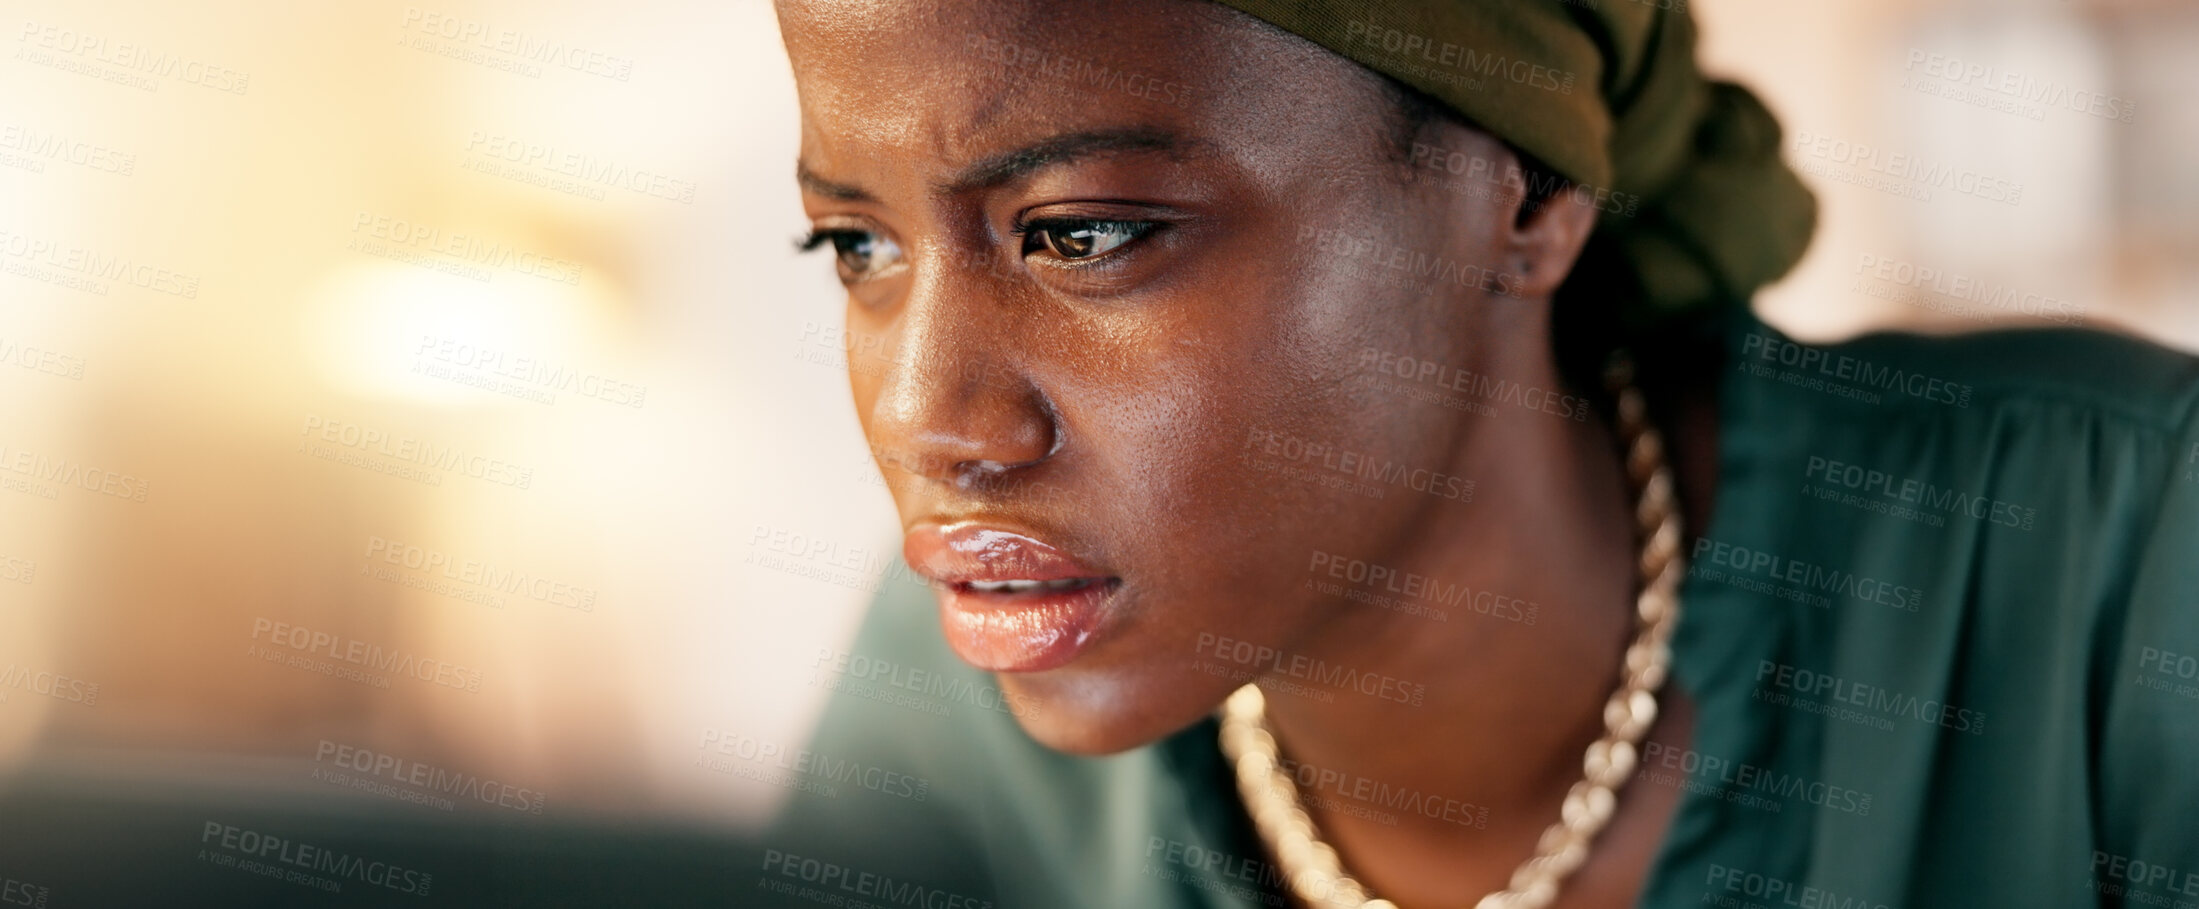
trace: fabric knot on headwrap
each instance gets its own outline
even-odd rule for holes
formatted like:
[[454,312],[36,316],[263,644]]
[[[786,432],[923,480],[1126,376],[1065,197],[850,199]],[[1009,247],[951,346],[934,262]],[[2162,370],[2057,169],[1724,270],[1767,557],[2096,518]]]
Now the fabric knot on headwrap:
[[1431,96],[1474,124],[1559,174],[1600,202],[1598,225],[1581,260],[1559,293],[1560,312],[1609,320],[1618,336],[1650,332],[1676,318],[1738,303],[1788,270],[1800,258],[1815,225],[1816,200],[1780,158],[1780,126],[1746,88],[1705,78],[1695,63],[1695,26],[1678,0],[1220,0]]

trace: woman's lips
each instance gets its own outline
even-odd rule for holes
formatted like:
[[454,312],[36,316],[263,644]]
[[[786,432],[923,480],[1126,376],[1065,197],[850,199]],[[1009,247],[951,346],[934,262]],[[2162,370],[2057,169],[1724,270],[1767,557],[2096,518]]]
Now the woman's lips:
[[909,531],[904,542],[904,557],[915,572],[931,581],[940,592],[941,621],[946,638],[959,657],[974,666],[990,671],[1027,672],[1055,668],[1072,660],[1091,643],[1105,605],[1120,585],[1120,579],[1089,567],[1058,548],[1020,533],[973,522],[948,525],[921,524]]

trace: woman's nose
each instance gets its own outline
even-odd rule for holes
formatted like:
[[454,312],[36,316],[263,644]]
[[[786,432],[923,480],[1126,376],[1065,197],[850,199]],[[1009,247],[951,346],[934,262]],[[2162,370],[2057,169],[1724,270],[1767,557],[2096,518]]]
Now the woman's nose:
[[950,300],[939,294],[915,293],[905,302],[898,317],[889,363],[871,406],[869,425],[873,452],[929,479],[965,487],[999,478],[1006,473],[1045,460],[1059,441],[1058,415],[1029,371],[1028,348],[1012,337],[1016,319],[978,299]]

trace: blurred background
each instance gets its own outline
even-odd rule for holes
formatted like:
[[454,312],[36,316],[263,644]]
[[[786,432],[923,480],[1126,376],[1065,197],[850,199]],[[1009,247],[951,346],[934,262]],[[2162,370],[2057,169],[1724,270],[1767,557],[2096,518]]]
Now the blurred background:
[[[0,0],[0,725],[0,792],[224,792],[240,806],[266,797],[352,803],[405,816],[607,828],[638,824],[736,831],[766,818],[788,789],[728,770],[725,742],[799,749],[825,693],[801,680],[849,634],[899,545],[893,514],[846,399],[838,290],[825,257],[796,257],[795,97],[768,3],[549,4],[491,0],[340,3]],[[2199,351],[2199,104],[2199,7],[2167,0],[1995,0],[1991,2],[1685,0],[1702,22],[1708,66],[1753,85],[1788,126],[1787,152],[1823,200],[1821,231],[1803,266],[1758,301],[1766,319],[1808,340],[1886,328],[1969,332],[2045,322],[2129,332]],[[37,883],[65,843],[0,870]],[[0,820],[0,839],[60,836]]]

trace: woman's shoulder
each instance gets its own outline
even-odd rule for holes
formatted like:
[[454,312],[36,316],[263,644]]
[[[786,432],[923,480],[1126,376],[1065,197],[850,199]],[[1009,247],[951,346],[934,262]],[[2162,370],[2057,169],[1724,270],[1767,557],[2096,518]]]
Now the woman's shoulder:
[[[2041,329],[1940,337],[1893,333],[1809,346],[1749,318],[1734,325],[1720,402],[1719,489],[1713,517],[1693,544],[1674,671],[1699,702],[1697,761],[1719,774],[1689,805],[1671,856],[1695,867],[1665,881],[1671,901],[1709,899],[1723,882],[1765,880],[1892,905],[2091,904],[2107,893],[2138,894],[2130,868],[2199,868],[2199,779],[2165,772],[2199,748],[2199,360],[2141,341],[2091,330]],[[1982,866],[2004,869],[1988,879],[1964,871]]]
[[[1888,331],[1830,345],[1802,344],[1746,313],[1733,324],[1719,410],[1719,500],[1711,530],[1755,527],[1805,551],[1846,555],[1921,575],[1915,588],[1964,570],[1964,591],[1995,592],[1994,578],[2022,579],[2030,586],[1995,599],[1979,620],[2028,607],[2122,620],[2137,610],[2170,608],[2144,594],[2143,578],[2199,585],[2199,576],[2181,571],[2199,551],[2199,359],[2138,338],[2079,328],[2014,329],[1942,337]],[[2178,608],[2174,618],[2199,618],[2199,610]],[[2178,592],[2199,598],[2199,586]]]
[[[1996,598],[1981,619],[2028,607],[2117,618],[2161,604],[2130,596],[2138,579],[2196,560],[2174,554],[2199,551],[2199,358],[2133,337],[2082,328],[2017,329],[1947,336],[1883,332],[1829,345],[1802,344],[1749,315],[1734,322],[1719,407],[1719,503],[1710,530],[1755,528],[1801,550],[1899,567],[1927,588],[1960,571],[1965,592],[1995,592],[1995,578],[2023,579],[2031,586]],[[1698,556],[1724,556],[1714,545]]]
[[2199,408],[2199,358],[2135,336],[2102,329],[2051,325],[1950,334],[1881,331],[1826,345],[1800,342],[1745,310],[1734,313],[1726,336],[1732,371],[1727,388],[1822,406],[1803,410],[1865,412],[1960,410],[2024,404],[2083,408],[2128,419],[2136,426],[2167,434],[2188,431]]

